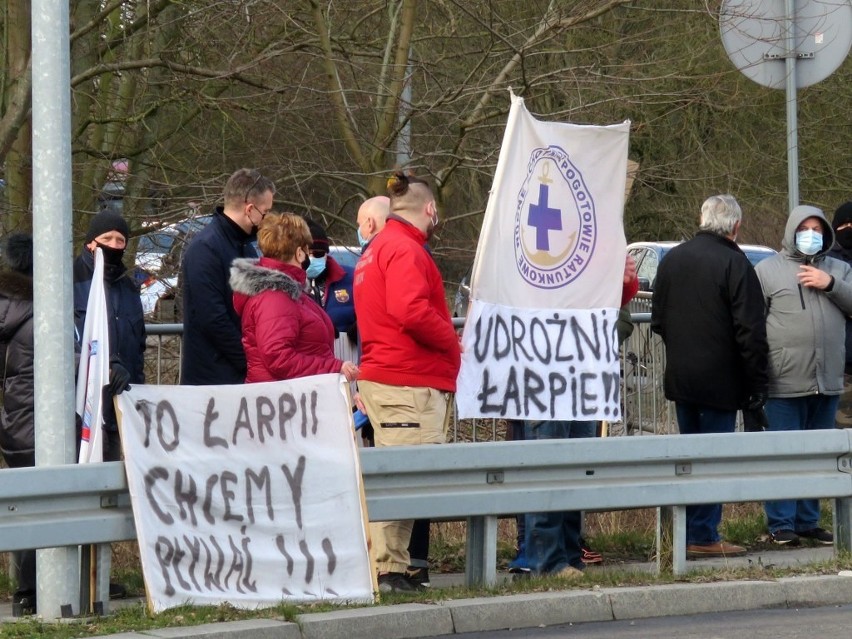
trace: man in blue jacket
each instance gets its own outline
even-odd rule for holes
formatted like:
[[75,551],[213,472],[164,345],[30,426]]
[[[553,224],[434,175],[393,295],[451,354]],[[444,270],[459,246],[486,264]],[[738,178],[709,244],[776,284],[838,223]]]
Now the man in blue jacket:
[[[352,292],[354,268],[346,267],[337,262],[329,253],[330,243],[325,229],[313,220],[307,220],[312,238],[311,253],[306,271],[310,294],[325,311],[331,319],[338,337],[345,336],[352,341],[352,348],[354,348],[356,339],[354,302]],[[349,359],[348,356],[341,359]]]
[[275,187],[272,181],[257,170],[241,168],[228,179],[224,191],[224,207],[217,210],[213,220],[191,240],[182,263],[182,276],[184,324],[181,375],[181,384],[196,385],[234,384],[244,383],[246,372],[246,361],[241,339],[240,321],[234,309],[229,281],[231,263],[237,258],[258,256],[252,243],[256,236],[257,228],[264,216],[272,209]]
[[[94,274],[94,251],[100,247],[104,258],[104,281],[108,320],[110,355],[110,369],[109,382],[105,389],[105,398],[103,416],[103,461],[118,461],[121,457],[121,447],[113,397],[129,388],[129,384],[144,383],[144,355],[146,340],[143,311],[139,290],[130,271],[122,264],[130,228],[120,215],[105,210],[92,218],[85,239],[85,245],[73,264],[73,288],[75,327],[78,337],[82,337],[87,313],[88,301]],[[127,595],[125,586],[118,583],[109,583],[109,595],[111,599],[123,598]]]
[[107,388],[108,398],[104,405],[104,461],[116,461],[120,459],[121,450],[116,417],[112,398],[127,388],[129,384],[144,383],[144,355],[146,340],[143,311],[139,291],[131,273],[122,262],[129,233],[128,225],[120,215],[105,210],[92,218],[85,239],[85,246],[73,264],[73,289],[75,325],[78,336],[82,336],[86,318],[88,300],[94,272],[94,250],[101,247],[104,258],[104,281],[109,324],[110,352],[110,376]]

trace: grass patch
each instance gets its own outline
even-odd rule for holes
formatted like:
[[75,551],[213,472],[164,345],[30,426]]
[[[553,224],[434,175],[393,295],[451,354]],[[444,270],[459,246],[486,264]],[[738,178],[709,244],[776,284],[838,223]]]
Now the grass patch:
[[[586,538],[589,546],[604,554],[607,562],[603,567],[591,566],[580,580],[568,583],[557,578],[529,578],[509,581],[487,588],[454,587],[431,590],[423,593],[384,595],[380,603],[384,605],[403,603],[432,603],[456,599],[563,590],[740,580],[773,580],[784,576],[834,574],[841,570],[852,570],[852,556],[844,554],[828,561],[792,567],[765,565],[758,554],[747,566],[692,570],[684,576],[658,575],[647,573],[629,562],[650,562],[653,551],[656,522],[655,508],[629,511],[590,513],[586,516]],[[348,606],[320,603],[307,605],[284,604],[266,609],[246,611],[227,605],[212,607],[180,607],[153,616],[142,604],[121,608],[108,617],[46,622],[30,619],[0,624],[0,639],[40,637],[44,639],[69,639],[176,626],[188,626],[227,621],[264,618],[294,621],[298,615],[342,609]],[[726,504],[723,513],[722,533],[729,541],[746,545],[753,553],[773,546],[767,541],[762,503]],[[432,523],[430,552],[431,570],[435,572],[464,572],[466,525],[463,521]],[[145,595],[137,545],[131,541],[113,544],[113,580],[125,584],[131,595]],[[498,521],[498,568],[503,569],[514,556],[517,531],[514,517],[508,516]],[[0,591],[8,597],[14,588],[6,570],[0,570]],[[820,525],[830,530],[832,524],[831,501],[825,500]],[[8,567],[8,556],[4,556],[0,568]]]
[[[481,588],[456,587],[436,589],[421,593],[383,595],[380,604],[420,603],[427,604],[458,599],[565,590],[593,590],[601,588],[742,580],[769,580],[798,575],[836,574],[840,570],[852,570],[852,555],[845,554],[831,560],[793,567],[783,568],[762,564],[759,559],[748,566],[719,569],[696,569],[683,576],[657,575],[633,569],[628,565],[621,567],[590,567],[580,580],[569,582],[555,578],[525,578]],[[148,613],[146,608],[140,604],[121,609],[111,616],[49,623],[32,619],[0,624],[0,639],[12,639],[39,637],[46,639],[68,639],[168,627],[185,626],[249,619],[273,619],[296,621],[298,615],[344,609],[353,607],[321,603],[308,605],[285,604],[265,609],[246,611],[227,605],[212,607],[180,607],[155,615]]]

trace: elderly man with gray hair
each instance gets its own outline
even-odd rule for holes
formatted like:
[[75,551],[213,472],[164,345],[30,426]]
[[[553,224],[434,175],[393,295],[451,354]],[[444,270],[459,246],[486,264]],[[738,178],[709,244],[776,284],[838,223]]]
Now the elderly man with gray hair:
[[[673,248],[662,261],[658,271],[653,298],[651,328],[664,340],[666,356],[664,384],[666,398],[675,402],[680,434],[728,433],[735,431],[736,412],[740,409],[757,410],[765,404],[768,384],[768,352],[763,295],[755,270],[735,241],[741,224],[742,211],[732,195],[715,195],[702,204],[700,228],[695,237]],[[746,549],[721,540],[718,530],[722,512],[721,503],[687,507],[687,554],[689,558],[743,555]]]

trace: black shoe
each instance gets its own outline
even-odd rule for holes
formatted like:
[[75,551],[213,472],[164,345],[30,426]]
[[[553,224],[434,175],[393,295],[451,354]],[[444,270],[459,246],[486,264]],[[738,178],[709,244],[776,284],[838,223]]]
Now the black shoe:
[[36,614],[36,596],[35,591],[29,590],[24,591],[17,591],[13,597],[13,616],[16,617]]
[[533,576],[531,569],[527,568],[510,568],[509,572],[512,576],[512,581],[520,581],[524,580],[529,579]]
[[770,534],[772,541],[777,545],[783,545],[798,546],[800,542],[799,536],[793,530],[781,530]]
[[127,590],[125,586],[121,584],[115,583],[109,583],[109,598],[112,600],[119,599],[123,599],[127,597]]
[[817,527],[812,529],[804,531],[799,531],[796,533],[799,537],[814,540],[823,545],[833,545],[834,538],[832,533],[822,528]]
[[424,588],[429,588],[431,586],[428,568],[422,567],[409,566],[405,574],[410,581]]
[[424,589],[410,579],[405,573],[393,572],[381,574],[378,577],[379,592],[387,593],[411,593],[418,592]]

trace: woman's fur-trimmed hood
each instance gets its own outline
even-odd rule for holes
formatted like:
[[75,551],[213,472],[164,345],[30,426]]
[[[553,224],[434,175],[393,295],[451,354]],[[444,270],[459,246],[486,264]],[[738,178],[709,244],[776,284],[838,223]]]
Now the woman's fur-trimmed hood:
[[270,290],[282,291],[294,300],[298,299],[302,292],[302,287],[293,277],[280,270],[259,265],[260,259],[241,258],[233,261],[230,271],[230,286],[234,292],[251,297]]

